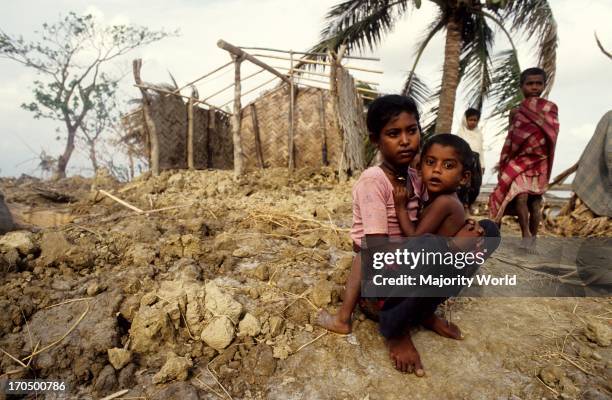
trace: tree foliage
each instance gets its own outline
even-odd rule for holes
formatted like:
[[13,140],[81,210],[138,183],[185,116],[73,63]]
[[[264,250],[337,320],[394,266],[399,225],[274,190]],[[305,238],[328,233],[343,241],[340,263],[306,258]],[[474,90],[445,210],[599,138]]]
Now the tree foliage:
[[12,36],[0,30],[0,57],[17,62],[36,71],[39,79],[35,80],[33,86],[34,101],[21,106],[33,113],[35,118],[44,118],[62,122],[66,135],[66,146],[64,151],[57,159],[55,178],[65,177],[66,167],[75,145],[75,138],[79,130],[88,129],[86,119],[91,112],[96,113],[104,102],[115,95],[115,91],[120,78],[114,76],[105,71],[111,61],[116,59],[139,47],[158,41],[177,32],[155,31],[143,26],[121,25],[103,26],[91,15],[81,15],[71,12],[53,24],[44,23],[41,30],[36,32],[37,40],[27,41],[21,36]]
[[[415,73],[421,56],[433,37],[447,29],[451,21],[461,27],[461,50],[459,62],[459,80],[466,92],[469,105],[481,109],[487,99],[495,104],[493,116],[505,114],[521,100],[520,88],[517,83],[520,71],[517,52],[512,38],[520,37],[535,44],[539,66],[545,70],[549,77],[545,95],[551,90],[556,71],[557,27],[549,2],[544,0],[431,0],[439,11],[426,29],[423,36],[415,45],[415,51],[410,64],[411,68],[403,88],[403,93],[414,96],[420,103],[431,93]],[[329,49],[334,50],[344,44],[350,53],[375,49],[401,18],[421,6],[421,0],[346,0],[332,7],[327,15],[327,23],[321,33],[321,40],[310,51],[322,53]],[[494,54],[493,49],[496,39],[496,29],[510,41],[510,48]],[[437,113],[440,90],[435,90],[428,100],[435,100],[431,111]]]

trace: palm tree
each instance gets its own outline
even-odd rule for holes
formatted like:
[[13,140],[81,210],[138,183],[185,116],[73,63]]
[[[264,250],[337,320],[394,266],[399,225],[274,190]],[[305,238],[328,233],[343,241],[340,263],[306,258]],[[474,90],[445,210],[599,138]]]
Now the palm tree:
[[[425,49],[435,35],[446,30],[442,81],[433,98],[439,98],[435,123],[435,133],[451,132],[456,93],[459,83],[463,81],[468,94],[468,102],[481,110],[486,97],[495,102],[493,116],[504,114],[517,104],[522,98],[519,88],[520,67],[513,37],[521,33],[526,40],[534,40],[537,48],[538,63],[547,73],[549,78],[545,96],[550,90],[554,80],[556,65],[557,29],[550,5],[547,0],[431,0],[438,8],[438,13],[416,45],[414,60],[404,86],[404,94],[412,96],[421,103],[431,100],[427,88],[414,72]],[[422,0],[347,0],[333,7],[327,14],[327,24],[321,34],[321,39],[311,52],[323,52],[336,49],[343,44],[347,46],[347,51],[373,50],[393,28],[402,15],[414,8],[420,8]],[[498,27],[510,43],[510,48],[493,56],[492,52],[495,36],[492,27]]]

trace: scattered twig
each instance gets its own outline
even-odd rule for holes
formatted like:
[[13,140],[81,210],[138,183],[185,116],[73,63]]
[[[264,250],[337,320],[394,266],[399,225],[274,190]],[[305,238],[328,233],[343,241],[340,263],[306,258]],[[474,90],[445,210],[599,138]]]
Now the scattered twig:
[[86,309],[72,326],[62,337],[39,350],[35,352],[24,358],[24,362],[25,361],[55,346],[65,339],[78,325],[84,318],[90,310],[90,304],[91,303],[87,302],[87,307]]
[[99,188],[98,192],[110,198],[116,202],[140,214],[144,213],[144,211],[113,195],[104,190],[100,189]]
[[294,351],[293,354],[297,353],[297,352],[311,344],[315,342],[327,334],[328,332],[326,329],[325,331],[314,339],[304,344]]
[[88,300],[92,299],[89,297],[85,297],[87,298],[79,298],[67,300],[59,303],[44,307],[43,309],[48,309],[53,308],[58,306],[75,302]]
[[554,396],[559,396],[559,393],[542,381],[540,377],[536,375],[536,377],[541,384],[543,385],[553,393],[556,395]]
[[109,400],[117,398],[129,392],[129,389],[125,389],[120,391],[119,391],[105,397],[99,400]]
[[558,355],[585,373],[592,376],[596,376],[593,373],[585,369],[575,362],[564,353],[559,353]]
[[29,367],[17,358],[13,356],[9,353],[3,349],[1,347],[0,350],[1,351],[10,358],[14,361],[21,365],[22,367],[27,369]]
[[218,384],[228,397],[231,400],[233,400],[232,396],[229,393],[225,388],[220,382],[217,378],[215,374],[210,370],[210,364],[214,361],[215,361],[218,356],[217,356],[211,360],[207,365],[206,368],[209,373],[213,378],[217,384]]
[[197,377],[193,378],[202,385],[208,390],[219,397],[219,398],[224,399],[225,397],[215,390],[209,385],[204,382]]

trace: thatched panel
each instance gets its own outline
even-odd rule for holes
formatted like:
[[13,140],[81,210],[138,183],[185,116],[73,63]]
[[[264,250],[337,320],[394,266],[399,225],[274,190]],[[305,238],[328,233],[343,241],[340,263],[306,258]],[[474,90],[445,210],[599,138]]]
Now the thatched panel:
[[195,105],[193,114],[194,122],[194,136],[193,140],[194,150],[194,169],[201,169],[212,168],[221,169],[233,169],[233,145],[229,128],[229,120],[227,115],[218,111],[203,109]]
[[[335,122],[329,91],[321,89],[309,88],[301,88],[296,91],[294,121],[294,128],[295,164],[296,168],[324,165],[323,158],[323,150],[327,147],[327,159],[331,163],[338,161],[340,139]],[[242,114],[241,136],[246,169],[254,169],[259,168],[256,149],[252,112],[254,105],[256,112],[263,159],[265,167],[278,166],[288,167],[289,106],[290,102],[288,85],[284,84],[260,97],[254,102],[243,109]]]
[[155,131],[158,135],[159,151],[159,171],[169,169],[182,169],[187,168],[187,162],[186,158],[187,148],[187,140],[186,136],[187,128],[187,120],[185,104],[181,98],[174,96],[162,96],[156,97],[149,106],[151,119],[155,125]]

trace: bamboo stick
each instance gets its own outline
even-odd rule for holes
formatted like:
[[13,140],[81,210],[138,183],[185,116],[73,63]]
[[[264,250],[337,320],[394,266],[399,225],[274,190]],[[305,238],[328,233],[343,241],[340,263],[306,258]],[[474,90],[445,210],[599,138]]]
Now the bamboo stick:
[[232,64],[231,60],[230,62],[229,62],[202,76],[186,84],[180,88],[177,89],[170,94],[179,94],[181,90],[213,74],[228,66]]
[[295,152],[294,141],[294,120],[295,86],[293,72],[293,54],[294,53],[290,52],[290,62],[291,68],[289,72],[291,78],[291,82],[289,86],[289,94],[290,98],[289,107],[289,116],[288,149],[288,166],[290,171],[293,171],[295,167],[294,150]]
[[227,51],[236,56],[244,57],[247,60],[267,70],[273,74],[280,78],[287,83],[290,84],[290,80],[289,78],[262,61],[257,59],[252,55],[231,44],[221,39],[217,42],[217,46]]
[[259,167],[262,169],[264,168],[264,163],[260,137],[259,126],[257,116],[256,107],[253,102],[250,107],[251,109],[251,115],[254,135],[255,141],[255,149]]
[[[163,89],[149,86],[140,84],[136,84],[133,86],[143,89],[147,89],[163,93],[174,95],[189,100],[190,96],[180,95],[182,94],[176,94],[170,91]],[[217,107],[209,103],[204,102],[204,100],[196,100],[193,105],[201,103],[209,107],[225,113],[228,114],[228,113]]]
[[[203,101],[206,101],[215,96],[221,93],[234,86],[234,82],[230,84],[225,87],[205,98]],[[264,69],[260,69],[260,70],[243,78],[241,78],[241,82],[243,82],[248,79],[252,77],[257,75],[262,72],[266,70]]]
[[320,127],[322,134],[322,164],[326,166],[329,164],[328,159],[327,137],[325,107],[324,92],[320,92],[319,95],[320,100],[319,109],[319,119]]
[[[383,74],[383,71],[370,69],[359,67],[347,65],[343,65],[344,68],[349,69],[366,72],[374,73]],[[333,65],[327,62],[317,61],[313,60],[299,59],[299,63],[315,64],[320,65],[330,66]],[[291,60],[291,58],[268,55],[258,53],[253,56],[268,58],[283,60]]]
[[[268,84],[278,78],[275,76],[269,80],[247,91],[241,94],[244,95],[242,96],[249,94],[258,89]],[[229,101],[220,106],[221,107],[223,107],[233,102],[235,100],[233,99]]]
[[[330,77],[330,74],[321,73],[297,68],[294,68],[293,71],[302,74],[302,73],[324,77]],[[354,78],[356,82],[358,82],[376,86],[380,85],[379,84],[378,82],[363,80]],[[284,70],[291,70],[288,68],[279,66],[275,66],[273,67],[279,69]]]
[[243,164],[241,140],[240,134],[241,126],[241,85],[240,74],[241,64],[245,57],[242,55],[231,54],[235,65],[234,94],[234,108],[232,118],[232,135],[234,147],[234,175],[237,177],[243,174]]
[[[258,47],[248,47],[240,46],[240,49],[247,50],[270,51],[276,52],[289,53],[289,51],[283,50],[266,48]],[[380,58],[365,57],[357,56],[345,56],[344,58],[364,60],[375,61],[380,61]],[[310,55],[319,56],[327,56],[327,53],[307,52],[303,52],[293,51],[294,54]]]
[[138,213],[144,213],[144,211],[139,208],[138,208],[111,194],[104,190],[100,189],[97,191],[110,198],[116,202]]
[[194,168],[193,136],[194,132],[193,110],[194,104],[194,98],[190,97],[188,104],[187,117],[188,122],[187,133],[187,159],[188,169],[193,170]]

